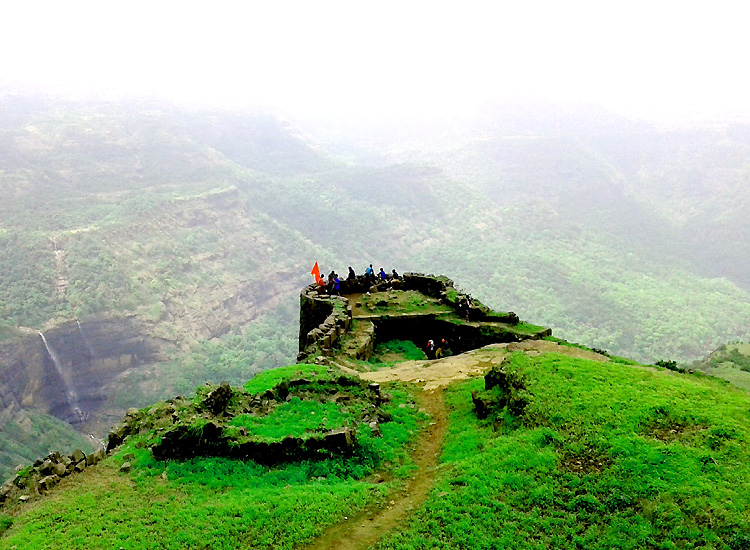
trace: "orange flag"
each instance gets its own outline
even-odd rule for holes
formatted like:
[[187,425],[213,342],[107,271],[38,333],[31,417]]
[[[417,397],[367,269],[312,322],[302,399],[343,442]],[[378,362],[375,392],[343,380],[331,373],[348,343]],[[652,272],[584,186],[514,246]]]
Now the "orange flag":
[[315,279],[316,283],[320,284],[321,276],[319,267],[317,261],[316,261],[310,273],[312,274]]

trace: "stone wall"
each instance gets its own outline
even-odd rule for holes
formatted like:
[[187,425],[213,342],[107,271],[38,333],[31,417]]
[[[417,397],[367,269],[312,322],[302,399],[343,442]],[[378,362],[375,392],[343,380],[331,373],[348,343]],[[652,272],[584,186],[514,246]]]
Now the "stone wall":
[[0,507],[6,502],[16,499],[26,501],[46,492],[59,483],[65,477],[79,473],[102,460],[106,455],[105,451],[101,449],[87,455],[78,448],[71,455],[62,455],[57,452],[50,453],[46,458],[37,460],[31,467],[22,469],[12,478],[6,481],[0,488]]
[[347,298],[340,296],[331,296],[320,293],[317,285],[311,284],[304,288],[300,297],[300,329],[298,362],[319,355],[326,355],[339,340],[350,329],[352,321],[352,309]]
[[[310,360],[317,357],[333,355],[333,348],[352,326],[352,308],[346,297],[325,295],[315,283],[303,288],[300,297],[300,328],[298,361]],[[456,289],[452,280],[447,277],[408,272],[397,282],[374,283],[363,276],[353,281],[342,281],[342,293],[353,294],[383,290],[392,286],[401,290],[412,290],[440,300],[453,309],[461,316],[473,321],[485,321],[515,325],[520,322],[516,313],[497,313],[469,295]],[[353,342],[355,348],[345,350],[352,357],[366,360],[372,355],[375,342],[375,332],[386,326],[385,318],[398,318],[408,333],[415,333],[415,339],[422,340],[426,333],[433,339],[437,333],[443,333],[455,343],[462,341],[461,349],[474,349],[493,342],[509,342],[523,339],[516,334],[498,327],[487,328],[453,326],[443,322],[444,328],[432,330],[425,323],[436,323],[434,316],[414,318],[408,314],[394,312],[375,324],[369,332],[369,337],[364,333]]]

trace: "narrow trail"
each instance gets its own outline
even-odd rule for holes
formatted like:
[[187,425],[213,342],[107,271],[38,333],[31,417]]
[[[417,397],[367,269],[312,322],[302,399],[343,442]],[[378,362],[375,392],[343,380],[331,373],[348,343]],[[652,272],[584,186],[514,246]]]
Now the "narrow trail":
[[64,251],[58,247],[57,241],[53,236],[50,239],[52,243],[56,266],[56,273],[55,288],[58,295],[65,296],[69,282],[67,272],[67,266],[65,258]]
[[418,470],[414,477],[408,480],[398,493],[390,495],[390,501],[385,508],[373,508],[351,517],[347,520],[331,527],[309,545],[300,547],[301,550],[361,550],[371,547],[384,535],[404,520],[412,511],[425,502],[432,486],[437,472],[436,468],[441,451],[448,422],[442,387],[422,393],[422,405],[432,417],[431,422],[419,439],[412,459]]
[[373,507],[330,528],[308,546],[300,546],[297,550],[362,550],[372,547],[381,537],[401,524],[414,509],[424,503],[434,483],[436,468],[441,451],[448,422],[443,389],[455,381],[482,375],[493,366],[501,364],[508,351],[520,351],[532,355],[551,352],[598,361],[609,361],[607,357],[590,351],[541,340],[504,344],[493,344],[455,356],[429,361],[404,361],[392,368],[369,372],[359,372],[339,363],[334,364],[344,371],[370,381],[383,383],[395,380],[412,383],[422,386],[422,404],[432,417],[432,423],[419,438],[412,458],[418,469],[416,474],[398,493],[390,495],[390,502],[385,508]]

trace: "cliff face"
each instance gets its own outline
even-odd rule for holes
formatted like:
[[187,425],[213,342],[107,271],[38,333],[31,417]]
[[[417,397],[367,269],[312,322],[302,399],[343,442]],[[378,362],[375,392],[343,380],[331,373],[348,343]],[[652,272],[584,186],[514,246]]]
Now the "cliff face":
[[106,396],[103,392],[104,387],[126,370],[162,360],[163,343],[144,334],[137,322],[131,318],[91,320],[84,322],[70,321],[43,334],[30,332],[21,338],[0,348],[0,428],[15,417],[21,409],[32,409],[50,415],[74,425],[81,425],[93,420]]

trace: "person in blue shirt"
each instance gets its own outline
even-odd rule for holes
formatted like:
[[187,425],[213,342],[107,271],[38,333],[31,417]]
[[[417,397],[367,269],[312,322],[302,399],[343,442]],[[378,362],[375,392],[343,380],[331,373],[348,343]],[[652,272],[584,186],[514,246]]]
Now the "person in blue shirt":
[[380,269],[379,275],[378,273],[381,282],[385,282],[387,279],[387,275],[382,267]]
[[368,268],[365,271],[365,276],[369,279],[374,279],[375,277],[374,270],[372,264],[370,264]]

